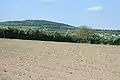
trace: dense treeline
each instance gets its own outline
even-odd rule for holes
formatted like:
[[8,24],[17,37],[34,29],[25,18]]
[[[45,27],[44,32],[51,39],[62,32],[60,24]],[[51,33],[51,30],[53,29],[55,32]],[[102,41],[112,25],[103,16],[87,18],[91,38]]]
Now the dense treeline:
[[0,37],[2,38],[6,37],[4,38],[20,39],[33,40],[37,40],[52,41],[67,42],[83,43],[98,44],[105,44],[116,45],[120,45],[120,36],[110,36],[112,35],[108,36],[100,36],[96,31],[96,30],[91,29],[87,27],[81,27],[81,28],[70,31],[62,32],[55,31],[51,31],[43,29],[33,28],[13,27],[0,27]]
[[72,40],[71,41],[69,35],[67,38],[67,34],[66,34],[63,32],[52,31],[46,30],[35,28],[30,28],[16,27],[1,27],[0,30],[0,36],[1,38],[5,37],[5,38],[20,39],[34,40],[38,40],[53,41],[60,41],[71,42]]

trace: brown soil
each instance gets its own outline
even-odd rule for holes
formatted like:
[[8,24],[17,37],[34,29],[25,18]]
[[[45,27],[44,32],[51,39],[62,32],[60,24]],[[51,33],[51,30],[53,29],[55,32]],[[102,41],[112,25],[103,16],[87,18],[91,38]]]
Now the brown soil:
[[18,40],[0,39],[0,80],[120,80],[120,46],[100,45],[81,44],[65,43],[50,42],[38,41],[32,41]]

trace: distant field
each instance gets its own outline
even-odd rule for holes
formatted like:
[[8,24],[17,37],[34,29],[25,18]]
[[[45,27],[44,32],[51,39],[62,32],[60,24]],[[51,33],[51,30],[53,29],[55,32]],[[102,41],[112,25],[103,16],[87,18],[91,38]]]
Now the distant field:
[[83,44],[68,43],[56,42],[35,41],[24,40],[0,39],[0,80],[120,80],[120,46],[101,45]]

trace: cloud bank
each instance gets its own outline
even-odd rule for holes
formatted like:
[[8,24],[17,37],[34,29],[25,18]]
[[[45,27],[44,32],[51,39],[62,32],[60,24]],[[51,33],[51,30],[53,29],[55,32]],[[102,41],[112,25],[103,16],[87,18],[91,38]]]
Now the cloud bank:
[[86,10],[90,11],[99,11],[103,9],[103,7],[99,6],[93,6],[95,7],[91,7]]

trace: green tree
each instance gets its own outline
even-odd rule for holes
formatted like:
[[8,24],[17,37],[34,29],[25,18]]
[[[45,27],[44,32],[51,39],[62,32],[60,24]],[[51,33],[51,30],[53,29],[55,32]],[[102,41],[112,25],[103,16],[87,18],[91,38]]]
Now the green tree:
[[76,38],[79,40],[82,40],[79,42],[83,41],[81,42],[87,43],[85,42],[89,43],[93,36],[94,34],[95,36],[95,34],[94,30],[86,26],[81,26],[83,27],[79,27],[79,28],[74,30]]

